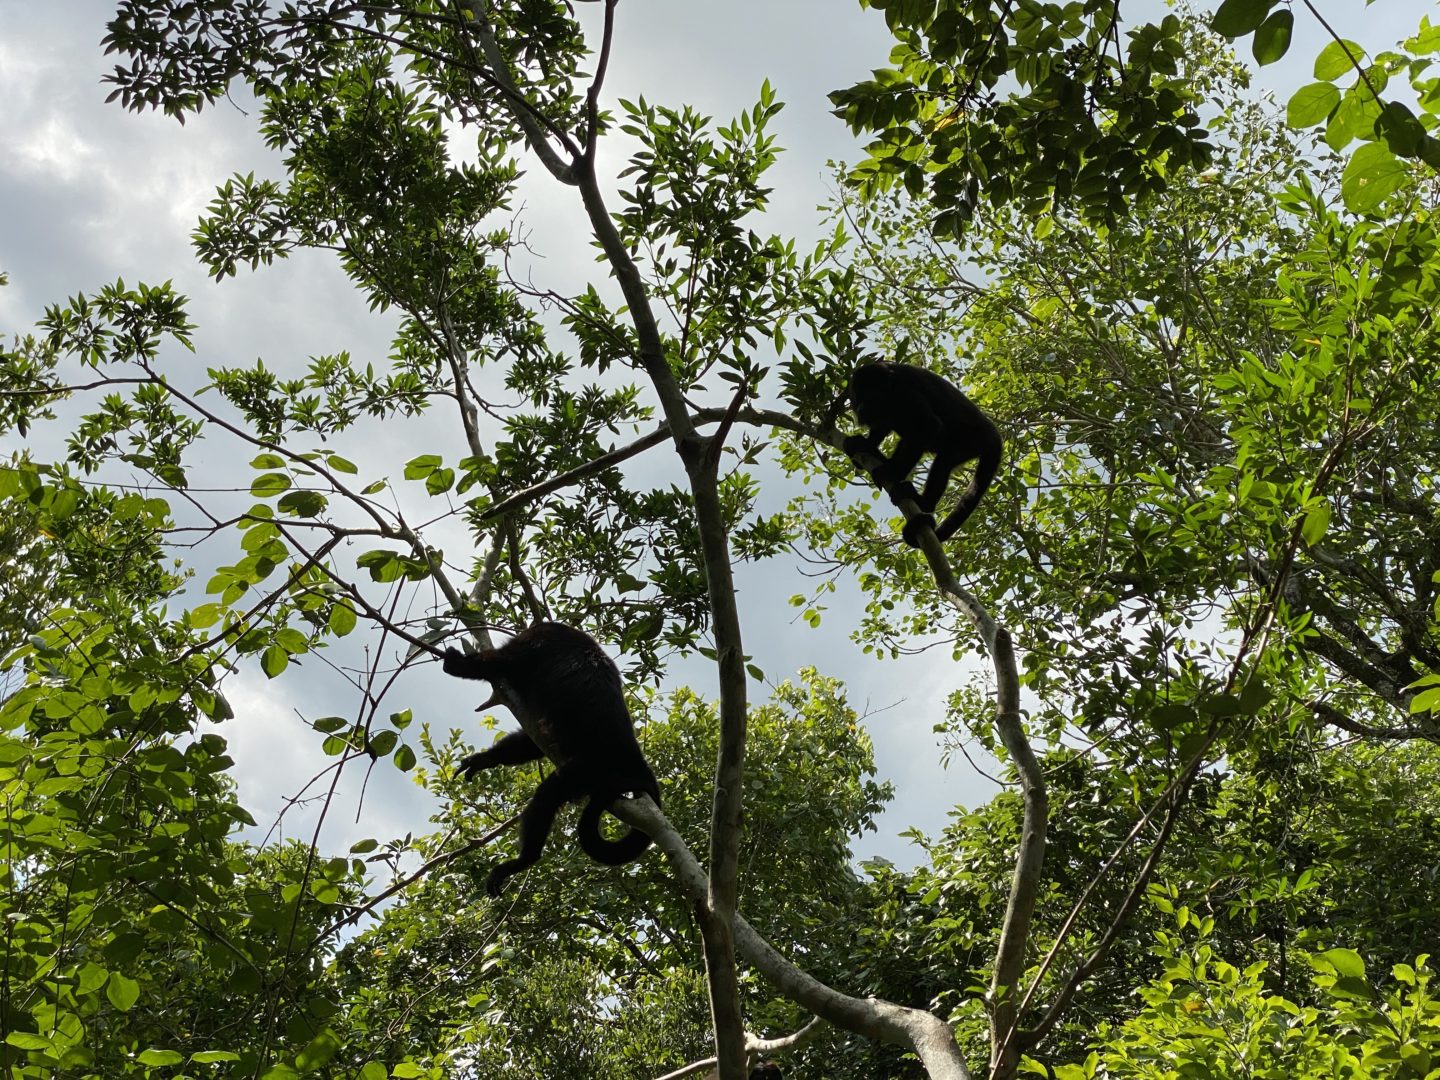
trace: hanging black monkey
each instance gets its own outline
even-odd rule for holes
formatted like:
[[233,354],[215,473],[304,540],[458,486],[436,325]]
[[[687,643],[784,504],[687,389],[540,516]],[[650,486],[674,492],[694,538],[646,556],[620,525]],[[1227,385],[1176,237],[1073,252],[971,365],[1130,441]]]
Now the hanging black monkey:
[[[918,546],[918,531],[924,524],[932,527],[941,543],[948,539],[972,513],[994,477],[1002,458],[1003,442],[995,425],[963,392],[941,376],[921,367],[889,362],[869,362],[856,367],[847,392],[857,419],[871,429],[866,436],[852,435],[844,440],[844,450],[853,457],[862,451],[879,455],[882,442],[893,431],[900,437],[892,455],[873,475],[878,485],[903,484],[902,493],[913,498],[923,513],[907,521],[901,536],[912,547]],[[937,528],[933,516],[953,470],[971,459],[977,461],[974,476],[953,510]],[[907,479],[925,452],[935,455],[923,491],[917,494]]]
[[540,783],[520,817],[520,854],[492,869],[484,886],[490,897],[498,896],[507,878],[539,861],[558,810],[567,802],[588,798],[576,828],[579,845],[592,859],[608,865],[621,865],[639,857],[651,844],[651,837],[633,828],[617,839],[606,839],[599,831],[600,816],[619,796],[644,793],[660,805],[659,785],[638,744],[616,665],[592,637],[578,629],[556,622],[541,622],[524,630],[497,649],[466,653],[452,648],[445,651],[443,668],[447,675],[504,682],[519,710],[532,720],[539,742],[523,731],[508,732],[489,748],[462,759],[460,769],[467,778],[491,766],[520,764],[549,757],[556,769]]

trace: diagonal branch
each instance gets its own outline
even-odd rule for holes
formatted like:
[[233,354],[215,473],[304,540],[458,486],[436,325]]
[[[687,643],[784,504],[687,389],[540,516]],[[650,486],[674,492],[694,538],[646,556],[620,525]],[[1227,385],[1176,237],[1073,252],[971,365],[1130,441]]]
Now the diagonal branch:
[[[827,1023],[839,1028],[912,1050],[919,1058],[930,1080],[971,1080],[950,1025],[927,1011],[900,1006],[884,999],[851,997],[821,982],[788,961],[737,912],[733,920],[736,950],[782,993]],[[711,892],[703,869],[668,820],[648,798],[615,800],[610,809],[617,817],[649,834],[665,855],[684,894],[699,906],[704,904]]]

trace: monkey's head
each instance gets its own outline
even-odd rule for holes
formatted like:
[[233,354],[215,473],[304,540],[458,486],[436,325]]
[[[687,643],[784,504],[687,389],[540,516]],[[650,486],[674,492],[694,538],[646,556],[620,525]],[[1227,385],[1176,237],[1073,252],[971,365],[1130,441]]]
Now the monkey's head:
[[886,362],[869,362],[858,365],[852,374],[846,395],[856,417],[867,424],[879,403],[888,399],[893,379],[893,365]]

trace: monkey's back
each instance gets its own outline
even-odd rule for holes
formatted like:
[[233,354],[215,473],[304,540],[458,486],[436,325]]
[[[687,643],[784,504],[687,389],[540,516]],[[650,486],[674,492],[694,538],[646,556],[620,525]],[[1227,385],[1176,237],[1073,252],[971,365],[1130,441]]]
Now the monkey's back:
[[557,622],[541,622],[526,629],[502,647],[496,658],[502,665],[501,675],[522,696],[536,728],[541,748],[559,765],[569,760],[609,762],[641,757],[625,698],[619,669],[596,641],[583,631]]
[[886,361],[875,361],[858,366],[852,377],[855,413],[863,423],[904,431],[916,431],[915,419],[922,415],[932,416],[939,426],[933,433],[937,438],[958,430],[966,433],[968,440],[977,446],[1000,443],[1000,436],[992,421],[964,392],[944,377],[923,367]]

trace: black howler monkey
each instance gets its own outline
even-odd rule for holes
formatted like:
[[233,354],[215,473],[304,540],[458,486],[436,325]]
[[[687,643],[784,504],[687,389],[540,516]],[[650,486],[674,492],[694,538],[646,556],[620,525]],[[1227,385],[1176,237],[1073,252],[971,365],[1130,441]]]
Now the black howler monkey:
[[[893,431],[899,435],[898,445],[882,469],[873,473],[877,484],[903,484],[923,513],[907,521],[901,536],[910,547],[918,546],[918,530],[928,524],[943,543],[974,511],[998,469],[1004,444],[994,423],[962,392],[944,378],[924,368],[889,362],[872,362],[859,365],[852,375],[848,395],[858,420],[871,428],[867,436],[849,435],[844,442],[845,452],[853,456],[863,451],[878,454],[885,438]],[[953,470],[959,465],[976,459],[975,474],[954,509],[937,528],[933,516]],[[922,493],[917,494],[907,478],[927,451],[935,456]]]
[[783,1080],[783,1074],[778,1065],[772,1061],[760,1060],[750,1072],[747,1080]]
[[587,797],[576,832],[581,847],[591,858],[608,865],[621,865],[637,858],[650,846],[652,838],[634,829],[614,841],[600,835],[599,818],[614,800],[628,793],[644,793],[660,804],[659,785],[636,740],[617,667],[592,637],[578,629],[555,622],[541,622],[524,630],[497,649],[465,653],[453,648],[446,650],[442,667],[448,675],[503,682],[516,701],[517,710],[531,720],[536,739],[522,731],[506,733],[491,748],[467,756],[459,765],[467,779],[491,766],[520,764],[549,757],[556,769],[538,785],[520,818],[520,850],[518,856],[493,868],[484,887],[491,897],[498,896],[506,878],[538,862],[560,806]]

